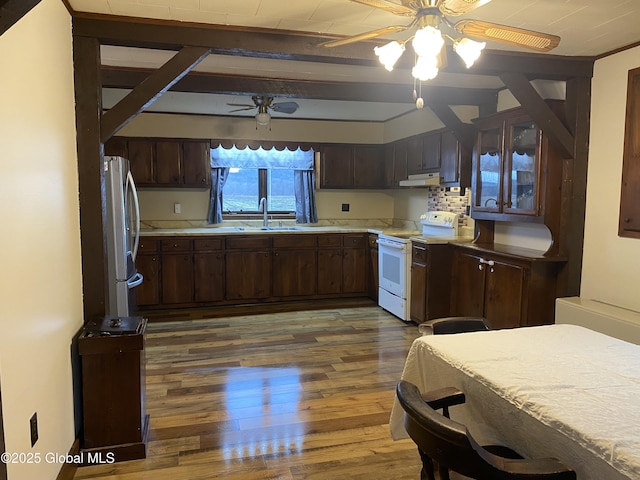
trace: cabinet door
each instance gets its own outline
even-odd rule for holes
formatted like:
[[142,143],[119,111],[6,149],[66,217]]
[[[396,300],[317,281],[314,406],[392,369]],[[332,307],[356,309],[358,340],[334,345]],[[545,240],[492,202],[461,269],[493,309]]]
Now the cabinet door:
[[407,167],[408,152],[407,149],[407,143],[404,141],[400,141],[394,144],[393,171],[394,171],[393,180],[393,186],[395,187],[399,186],[399,181],[407,179],[408,174]]
[[492,329],[519,327],[524,324],[522,318],[526,269],[520,266],[495,261],[494,266],[484,265],[486,272],[485,307],[485,315]]
[[427,251],[426,247],[418,245],[412,245],[412,252],[411,276],[410,293],[410,319],[418,323],[422,323],[427,320],[426,309],[427,273]]
[[113,137],[104,144],[104,154],[110,156],[120,156],[128,158],[127,139],[120,137]]
[[210,185],[210,146],[209,142],[184,142],[182,145],[183,153],[183,173],[185,186],[195,186],[206,187]]
[[367,265],[365,248],[345,248],[343,251],[343,293],[365,293],[367,284]]
[[193,254],[189,253],[164,253],[162,256],[162,304],[183,303],[188,303],[193,302],[194,296]]
[[539,196],[538,192],[539,180],[539,164],[540,132],[535,123],[528,119],[516,120],[507,123],[503,199],[503,212],[508,213],[517,213],[531,215],[537,215]]
[[160,303],[160,265],[158,253],[148,255],[138,255],[136,259],[136,269],[143,275],[144,279],[142,284],[135,288],[135,292],[138,306],[143,306],[156,305]]
[[239,251],[227,251],[226,256],[225,272],[226,286],[226,300],[250,300],[270,297],[271,271],[271,255],[269,251]]
[[456,251],[454,264],[453,283],[451,305],[452,314],[458,316],[484,316],[485,271],[484,266],[480,262],[480,257],[459,251]]
[[441,134],[440,145],[440,156],[441,160],[440,173],[440,179],[441,183],[460,183],[460,157],[459,144],[452,132],[445,132]]
[[377,241],[378,235],[374,234],[369,234],[368,237],[369,262],[368,285],[368,297],[377,302],[378,298],[379,267],[378,264],[378,248]]
[[502,181],[503,173],[502,144],[502,126],[483,130],[478,133],[478,143],[473,174],[473,182],[474,210],[481,211],[497,212],[501,211],[503,195],[502,191],[503,185]]
[[406,143],[407,149],[407,174],[416,174],[423,173],[423,141],[422,136],[409,138]]
[[156,182],[160,185],[171,185],[175,186],[183,183],[181,167],[181,143],[173,141],[158,141],[155,146],[156,150]]
[[153,185],[155,181],[155,172],[153,159],[154,155],[154,146],[152,141],[144,140],[128,140],[127,148],[130,162],[131,172],[137,185]]
[[317,288],[319,294],[337,294],[342,292],[342,249],[338,248],[332,248],[330,249],[319,249],[317,254],[318,262]]
[[313,295],[316,291],[316,254],[315,250],[309,249],[305,250],[279,249],[273,252],[273,281],[272,283],[273,295],[277,297],[285,297],[307,295]]
[[212,302],[224,300],[225,277],[225,267],[224,254],[221,252],[212,252],[208,253],[194,253],[194,298],[196,302]]
[[422,172],[439,172],[441,163],[440,160],[440,133],[435,134],[430,134],[423,137]]
[[353,162],[353,147],[346,145],[327,145],[322,148],[322,159],[320,167],[321,176],[320,185],[321,188],[350,188],[354,185]]
[[380,188],[384,186],[384,151],[382,147],[370,146],[358,146],[354,148],[354,158],[353,156],[354,171],[353,176],[355,188]]

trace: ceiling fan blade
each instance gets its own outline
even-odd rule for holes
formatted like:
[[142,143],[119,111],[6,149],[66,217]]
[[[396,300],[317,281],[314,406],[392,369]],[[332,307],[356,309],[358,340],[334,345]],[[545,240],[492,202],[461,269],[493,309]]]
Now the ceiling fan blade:
[[412,16],[416,15],[417,11],[410,7],[405,5],[400,5],[387,0],[352,0],[350,1],[377,8],[378,8],[394,14],[412,17]]
[[319,45],[326,47],[333,47],[357,42],[363,40],[374,38],[385,35],[389,34],[403,31],[411,27],[413,23],[407,26],[391,26],[367,32],[357,35],[337,40],[334,40],[322,43]]
[[242,111],[246,111],[251,110],[256,108],[258,107],[252,106],[247,106],[243,108],[233,109],[235,110],[231,110],[227,113],[230,113]]
[[300,106],[295,102],[282,102],[271,105],[271,109],[277,112],[285,113],[290,114],[294,113]]
[[554,35],[487,22],[474,20],[463,20],[455,24],[455,29],[462,34],[482,39],[491,40],[522,47],[541,52],[548,52],[557,46],[560,41],[560,37]]
[[255,105],[244,104],[234,103],[227,103],[228,106],[232,106],[245,107],[255,108]]
[[443,0],[439,6],[440,11],[445,15],[454,16],[465,14],[477,8],[490,2],[492,0]]

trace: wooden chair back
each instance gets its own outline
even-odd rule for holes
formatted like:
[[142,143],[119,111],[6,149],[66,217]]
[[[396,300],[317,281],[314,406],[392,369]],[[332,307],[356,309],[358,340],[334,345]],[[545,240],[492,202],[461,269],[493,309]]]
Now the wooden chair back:
[[476,480],[576,480],[575,473],[557,460],[552,458],[540,459],[517,459],[505,458],[491,453],[475,442],[464,425],[443,416],[427,404],[416,386],[409,382],[402,380],[397,385],[397,397],[405,413],[405,429],[416,444],[421,453],[429,457],[440,466]]

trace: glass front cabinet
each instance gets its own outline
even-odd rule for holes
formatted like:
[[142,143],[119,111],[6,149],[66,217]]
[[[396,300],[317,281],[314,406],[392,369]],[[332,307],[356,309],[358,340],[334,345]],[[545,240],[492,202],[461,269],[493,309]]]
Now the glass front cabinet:
[[524,221],[545,221],[545,204],[549,194],[555,194],[550,189],[560,190],[562,163],[558,157],[549,169],[550,156],[555,156],[550,150],[542,130],[519,108],[476,120],[478,132],[473,158],[472,185],[472,217],[476,219]]

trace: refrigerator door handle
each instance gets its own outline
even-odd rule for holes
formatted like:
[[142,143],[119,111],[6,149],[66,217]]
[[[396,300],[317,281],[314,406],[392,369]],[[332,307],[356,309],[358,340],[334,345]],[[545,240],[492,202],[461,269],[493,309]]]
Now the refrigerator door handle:
[[138,286],[143,282],[144,278],[142,274],[138,272],[137,273],[127,281],[127,287],[130,289]]
[[132,254],[132,260],[135,262],[137,255],[139,245],[140,231],[140,213],[138,196],[136,186],[132,175],[129,170],[127,173],[127,182],[131,189],[134,205],[136,218],[135,219],[136,230],[135,231],[134,244]]

